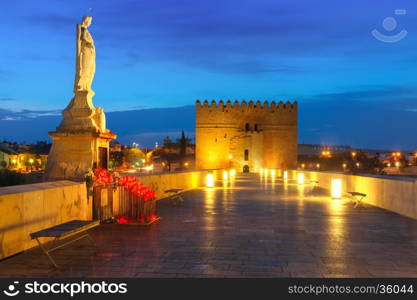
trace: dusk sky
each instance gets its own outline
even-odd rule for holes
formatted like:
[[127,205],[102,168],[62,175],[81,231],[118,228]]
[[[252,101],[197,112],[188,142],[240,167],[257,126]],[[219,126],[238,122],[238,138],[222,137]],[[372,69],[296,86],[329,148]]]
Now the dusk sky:
[[[286,0],[214,0],[210,1],[172,0],[100,0],[47,0],[0,0],[2,15],[0,22],[0,117],[2,121],[17,122],[23,118],[54,114],[65,107],[72,97],[75,63],[75,27],[87,13],[94,17],[90,31],[95,41],[97,56],[97,67],[93,88],[96,94],[93,100],[95,105],[103,107],[106,112],[193,105],[196,99],[300,101],[300,141],[338,143],[374,147],[391,147],[390,143],[372,139],[388,130],[387,139],[396,140],[392,147],[412,148],[416,146],[415,136],[417,125],[417,2],[409,0],[374,1]],[[335,130],[329,135],[319,133],[311,124],[335,115],[347,121],[343,133],[348,135],[345,141]],[[356,123],[355,109],[360,110],[360,118],[367,118],[363,113],[371,115],[370,120],[381,120],[381,124],[369,123],[371,130],[363,129],[370,137],[353,132],[349,136],[349,122]],[[390,37],[404,30],[408,32],[404,39],[394,43],[380,42],[370,32],[375,29]],[[394,17],[398,24],[392,31],[386,30],[381,22],[388,17]],[[398,128],[400,139],[395,133],[392,122],[414,122]],[[14,132],[8,132],[5,136],[15,137]],[[395,25],[390,18],[385,25]],[[320,107],[310,112],[302,109]],[[318,125],[341,127],[330,123]],[[396,9],[407,10],[395,15]],[[381,116],[376,108],[385,110]],[[52,130],[59,124],[50,124]],[[399,117],[390,119],[391,113]]]

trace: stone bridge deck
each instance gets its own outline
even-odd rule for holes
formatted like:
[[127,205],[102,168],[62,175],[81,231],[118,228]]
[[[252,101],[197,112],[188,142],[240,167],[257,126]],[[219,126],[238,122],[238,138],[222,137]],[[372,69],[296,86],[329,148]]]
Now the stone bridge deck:
[[225,187],[220,180],[217,188],[192,190],[184,195],[185,203],[179,207],[172,207],[165,199],[159,202],[159,214],[162,218],[159,222],[147,228],[133,225],[103,225],[91,231],[99,246],[99,251],[95,253],[86,240],[77,242],[53,253],[62,270],[54,270],[45,256],[36,248],[0,262],[0,276],[5,277],[200,277],[417,277],[417,221],[365,204],[355,209],[352,204],[344,200],[334,200],[312,191],[312,186],[299,187],[294,181],[286,184],[279,180],[264,179],[252,174],[239,176]]

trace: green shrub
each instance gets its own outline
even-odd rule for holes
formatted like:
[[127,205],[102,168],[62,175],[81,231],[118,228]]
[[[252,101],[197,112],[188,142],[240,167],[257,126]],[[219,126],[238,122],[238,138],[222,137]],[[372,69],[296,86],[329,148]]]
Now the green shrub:
[[9,186],[16,185],[25,184],[26,180],[24,175],[10,170],[4,169],[6,170],[0,170],[0,186]]

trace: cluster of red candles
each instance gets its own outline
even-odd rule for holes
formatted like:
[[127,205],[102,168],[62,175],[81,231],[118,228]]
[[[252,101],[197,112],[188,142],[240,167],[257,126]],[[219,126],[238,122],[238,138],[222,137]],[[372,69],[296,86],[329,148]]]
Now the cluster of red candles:
[[[95,184],[109,183],[118,182],[119,185],[124,187],[128,189],[130,193],[138,197],[145,202],[155,199],[156,195],[155,191],[149,187],[142,184],[139,179],[133,176],[116,177],[105,169],[96,169],[94,172],[94,176],[93,180]],[[132,223],[133,221],[123,216],[117,217],[117,223],[123,224]],[[155,221],[158,217],[153,214],[148,216],[146,221]],[[141,216],[140,223],[145,223],[145,218]]]
[[156,195],[155,196],[155,191],[153,190],[149,187],[142,184],[136,177],[132,176],[125,176],[118,179],[120,185],[125,187],[128,188],[131,193],[139,197],[145,201],[145,202],[154,199]]
[[95,184],[108,183],[112,183],[114,180],[114,176],[105,169],[96,169],[94,172],[94,177],[93,179]]

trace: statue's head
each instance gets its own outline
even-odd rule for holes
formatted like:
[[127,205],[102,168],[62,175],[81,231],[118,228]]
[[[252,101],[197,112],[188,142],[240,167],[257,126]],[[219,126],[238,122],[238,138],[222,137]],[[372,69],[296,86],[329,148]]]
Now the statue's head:
[[90,26],[92,21],[92,17],[90,16],[85,16],[84,18],[83,16],[82,27],[88,27]]

